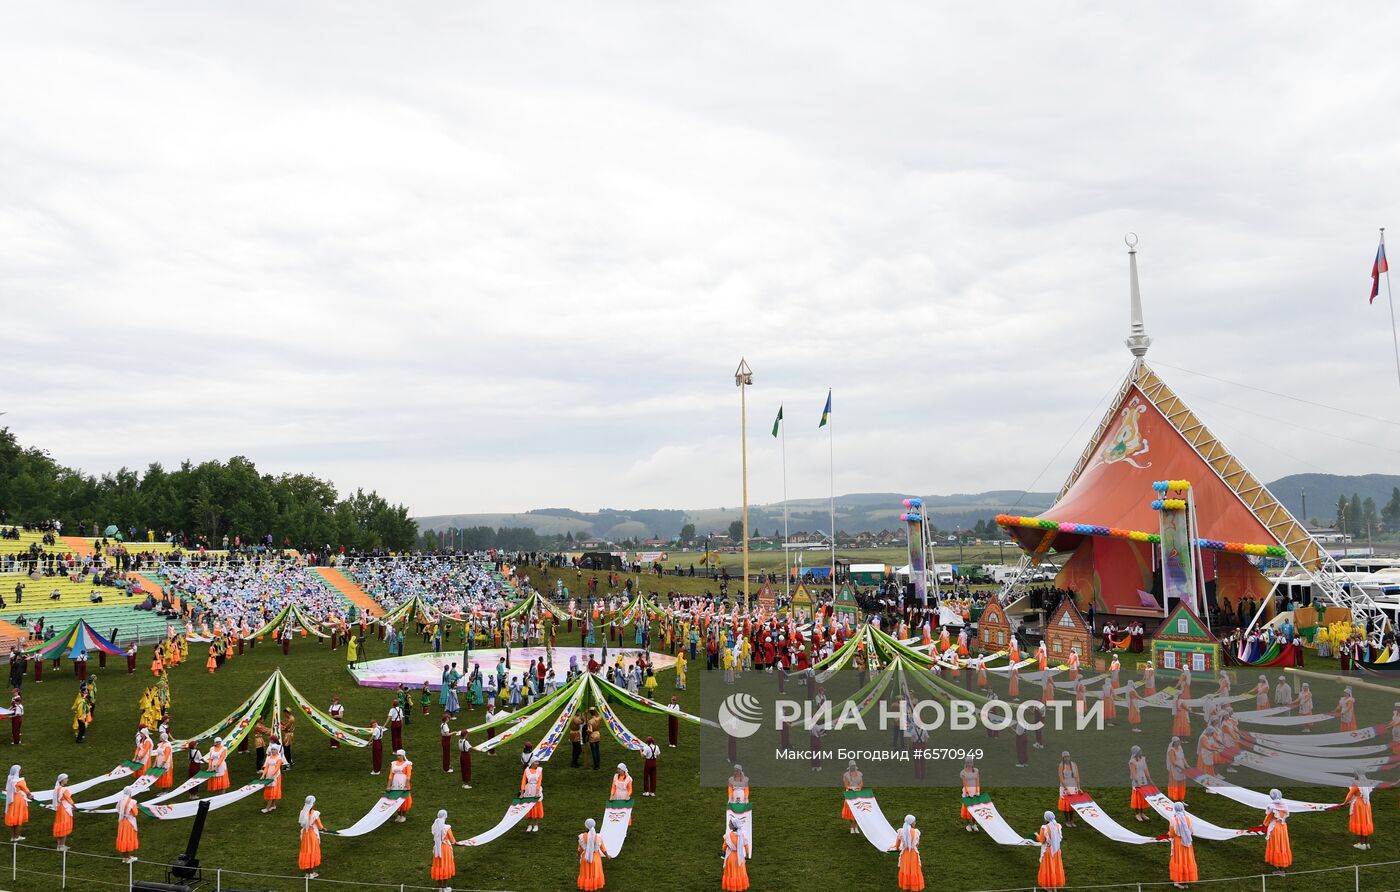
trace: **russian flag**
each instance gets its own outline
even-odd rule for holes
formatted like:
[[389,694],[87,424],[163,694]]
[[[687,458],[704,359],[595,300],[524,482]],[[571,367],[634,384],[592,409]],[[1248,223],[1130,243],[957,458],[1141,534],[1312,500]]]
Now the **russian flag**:
[[1377,296],[1379,291],[1380,274],[1388,272],[1388,264],[1386,259],[1384,242],[1382,241],[1378,248],[1371,275],[1373,279],[1373,284],[1370,296],[1370,302],[1373,303]]

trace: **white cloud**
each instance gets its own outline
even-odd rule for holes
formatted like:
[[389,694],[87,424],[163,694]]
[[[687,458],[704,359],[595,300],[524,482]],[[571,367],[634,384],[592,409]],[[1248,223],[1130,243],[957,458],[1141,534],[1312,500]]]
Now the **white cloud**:
[[[1312,5],[1118,9],[1082,3],[1031,16],[1023,5],[848,7],[730,4],[688,8],[622,3],[513,9],[436,4],[405,10],[304,2],[261,10],[162,4],[17,10],[0,41],[0,277],[6,289],[6,419],[23,438],[89,470],[244,453],[269,470],[315,470],[345,487],[373,487],[423,513],[522,509],[539,505],[696,506],[737,501],[737,397],[730,375],[741,354],[751,361],[751,492],[762,501],[780,496],[779,459],[767,431],[779,400],[787,405],[789,494],[815,497],[827,489],[827,442],[815,426],[827,386],[836,387],[837,489],[920,492],[1057,486],[1082,446],[1069,435],[1127,369],[1125,230],[1138,230],[1153,359],[1387,417],[1398,416],[1387,314],[1364,303],[1375,227],[1388,219],[1400,132],[1386,109],[1400,62],[1362,47],[1400,24],[1400,10],[1370,3],[1342,18]],[[1393,428],[1162,369],[1264,478],[1308,469],[1355,473],[1393,468]]]

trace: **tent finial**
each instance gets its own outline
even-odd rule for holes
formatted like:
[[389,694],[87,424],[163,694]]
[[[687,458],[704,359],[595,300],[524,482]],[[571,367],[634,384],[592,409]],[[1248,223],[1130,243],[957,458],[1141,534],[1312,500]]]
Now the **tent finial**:
[[1130,278],[1130,336],[1125,340],[1125,344],[1133,355],[1139,359],[1145,356],[1152,342],[1151,338],[1147,336],[1143,319],[1142,305],[1139,287],[1136,257],[1136,247],[1139,239],[1135,233],[1130,232],[1125,235],[1124,241],[1128,247]]

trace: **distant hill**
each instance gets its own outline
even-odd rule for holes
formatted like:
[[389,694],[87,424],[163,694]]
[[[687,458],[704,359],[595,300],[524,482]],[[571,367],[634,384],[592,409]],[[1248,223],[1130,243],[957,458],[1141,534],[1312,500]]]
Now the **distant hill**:
[[[740,518],[739,505],[691,510],[646,509],[603,509],[593,513],[564,508],[533,509],[523,513],[493,513],[438,515],[415,518],[422,530],[477,527],[530,527],[542,535],[594,536],[607,539],[676,537],[685,523],[694,523],[699,534],[727,531],[729,523]],[[1034,513],[1051,505],[1053,494],[1002,490],[983,493],[923,496],[927,515],[938,529],[968,528],[999,513],[1014,511]],[[837,528],[848,533],[899,529],[904,493],[855,493],[836,497]],[[825,530],[831,525],[827,498],[789,500],[789,527],[793,532]],[[783,527],[782,504],[750,505],[750,525],[766,535]]]
[[[592,513],[566,508],[542,508],[514,514],[494,513],[440,515],[415,518],[422,530],[484,526],[499,527],[529,527],[542,535],[572,535],[617,540],[629,538],[674,538],[685,523],[694,523],[699,534],[726,531],[730,522],[741,517],[739,505],[698,509],[602,509]],[[1356,476],[1298,473],[1267,484],[1272,492],[1296,517],[1303,518],[1302,493],[1306,489],[1308,514],[1325,522],[1333,520],[1338,496],[1357,494],[1364,500],[1369,495],[1382,507],[1389,499],[1393,488],[1400,485],[1400,475],[1375,474]],[[1030,493],[1014,490],[996,490],[979,493],[923,496],[926,514],[939,530],[967,529],[1000,513],[1036,514],[1054,502],[1053,493]],[[849,493],[836,498],[837,528],[846,533],[874,532],[899,529],[904,493]],[[789,526],[792,531],[826,531],[830,524],[828,501],[825,497],[789,500]],[[782,530],[782,504],[750,505],[750,524],[764,535]]]
[[1287,476],[1268,484],[1270,491],[1296,517],[1306,520],[1303,516],[1303,493],[1306,492],[1307,517],[1316,518],[1328,525],[1336,518],[1336,505],[1339,497],[1350,498],[1354,493],[1364,501],[1368,496],[1374,499],[1378,506],[1384,506],[1390,499],[1394,488],[1400,487],[1400,475],[1374,474],[1351,476],[1312,473]]

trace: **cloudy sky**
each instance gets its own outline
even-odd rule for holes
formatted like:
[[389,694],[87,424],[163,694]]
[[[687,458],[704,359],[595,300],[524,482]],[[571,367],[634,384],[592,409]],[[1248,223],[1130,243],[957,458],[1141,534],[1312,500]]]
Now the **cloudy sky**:
[[0,273],[4,300],[4,419],[23,440],[89,471],[245,454],[267,471],[313,470],[345,488],[372,487],[420,514],[541,507],[699,507],[737,504],[739,399],[731,377],[741,355],[752,365],[750,490],[756,502],[780,498],[779,452],[767,432],[780,401],[786,405],[788,484],[792,496],[826,494],[829,444],[816,422],[831,386],[838,491],[947,492],[1058,486],[1128,366],[1125,231],[1139,232],[1143,295],[1157,368],[1263,478],[1310,470],[1357,474],[1400,469],[1398,425],[1242,389],[1173,366],[1385,419],[1400,419],[1400,400],[1386,304],[1366,305],[1378,225],[1398,227],[1400,62],[1383,41],[1400,30],[1400,7],[1252,4],[1022,4],[293,3],[35,4],[7,9],[0,39]]

